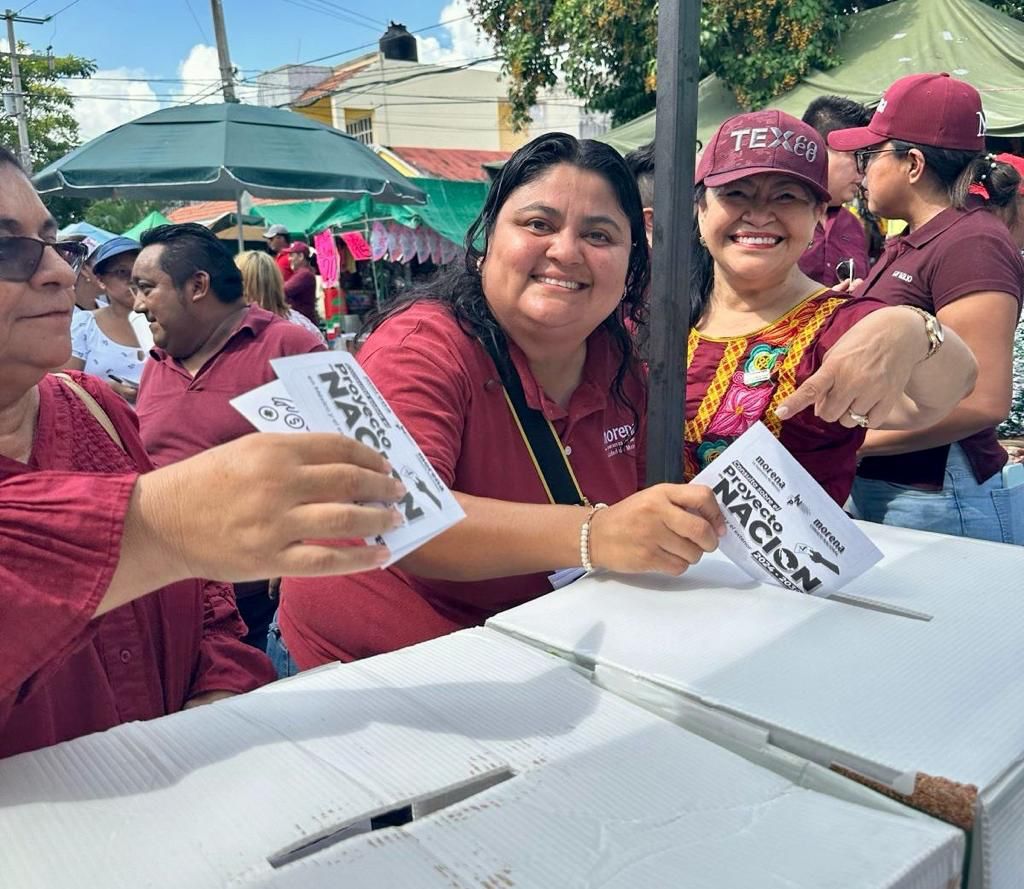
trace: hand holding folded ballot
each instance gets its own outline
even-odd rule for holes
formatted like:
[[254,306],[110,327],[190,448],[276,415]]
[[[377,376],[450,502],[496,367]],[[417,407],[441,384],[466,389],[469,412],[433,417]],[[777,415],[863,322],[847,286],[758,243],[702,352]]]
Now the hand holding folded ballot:
[[[309,536],[318,538],[363,537],[372,551],[386,545],[389,557],[365,567],[389,566],[465,517],[461,507],[353,356],[338,352],[306,354],[273,360],[272,365],[280,378],[232,400],[231,404],[260,431],[300,432],[310,430],[334,434],[343,440],[362,443],[389,461],[394,479],[400,479],[404,487],[394,508],[395,523],[386,529],[336,534],[325,529]],[[368,497],[356,499],[367,503],[386,498]]]
[[309,434],[293,436],[252,434],[179,462],[139,476],[126,517],[118,567],[97,612],[97,616],[152,590],[190,576],[227,581],[253,580],[287,573],[308,576],[341,574],[367,570],[385,562],[390,555],[386,546],[340,548],[308,541],[377,535],[388,531],[401,521],[394,506],[405,494],[405,487],[392,478],[389,464],[370,448],[338,435]]
[[650,571],[679,575],[698,562],[705,552],[711,552],[718,548],[720,536],[726,532],[726,524],[711,489],[702,485],[659,484],[635,494],[612,506],[597,511],[592,517],[590,535],[590,556],[593,567],[628,573]]

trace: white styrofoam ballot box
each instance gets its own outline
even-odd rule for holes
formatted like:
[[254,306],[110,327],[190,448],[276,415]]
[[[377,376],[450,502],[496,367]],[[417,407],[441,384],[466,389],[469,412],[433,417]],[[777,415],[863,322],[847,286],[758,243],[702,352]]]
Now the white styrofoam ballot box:
[[[946,889],[957,882],[965,846],[962,831],[881,798],[875,807],[835,798],[762,768],[594,685],[586,675],[564,661],[490,630],[480,628],[355,664],[322,668],[241,697],[145,723],[135,723],[0,762],[0,884],[6,887],[127,889],[161,887],[274,889],[348,887],[698,887]],[[412,822],[370,831],[380,819],[410,810]]]
[[591,575],[564,589],[494,617],[488,626],[571,659],[592,671],[596,682],[752,759],[787,773],[807,762],[843,770],[972,831],[969,889],[1005,889],[1024,885],[1024,548],[859,523],[885,554],[885,559],[842,592],[933,615],[930,621],[915,620],[758,584],[718,555],[709,556],[681,577]]

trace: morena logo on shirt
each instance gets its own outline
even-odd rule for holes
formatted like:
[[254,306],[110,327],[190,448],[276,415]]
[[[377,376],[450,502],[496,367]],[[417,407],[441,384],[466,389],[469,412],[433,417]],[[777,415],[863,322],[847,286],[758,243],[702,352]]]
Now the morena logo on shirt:
[[779,147],[810,162],[814,161],[818,152],[818,144],[802,134],[793,139],[794,131],[786,130],[773,126],[767,127],[743,128],[733,130],[728,134],[734,143],[733,147],[735,152],[741,152],[746,149],[768,149]]
[[892,271],[892,276],[901,280],[907,283],[913,283],[913,276],[909,273],[898,270]]
[[612,427],[603,432],[603,440],[606,451],[606,456],[611,457],[635,448],[635,424],[630,423]]

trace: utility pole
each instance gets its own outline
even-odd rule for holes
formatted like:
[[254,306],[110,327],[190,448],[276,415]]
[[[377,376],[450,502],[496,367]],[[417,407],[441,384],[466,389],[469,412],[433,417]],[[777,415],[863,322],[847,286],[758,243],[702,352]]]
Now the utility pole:
[[27,174],[32,172],[31,157],[23,90],[14,27],[15,22],[35,24],[45,24],[50,18],[31,18],[18,16],[14,11],[7,9],[4,16],[7,26],[14,106],[14,115],[17,126],[20,160]]
[[221,0],[211,0],[211,5],[215,36],[217,47],[224,100],[229,103],[237,103],[233,82],[233,70],[229,55],[226,31],[224,23]]

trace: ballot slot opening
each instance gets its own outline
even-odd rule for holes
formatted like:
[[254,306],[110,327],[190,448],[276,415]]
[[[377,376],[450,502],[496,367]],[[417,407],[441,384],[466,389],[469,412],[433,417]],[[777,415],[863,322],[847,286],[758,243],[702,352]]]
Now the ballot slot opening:
[[337,844],[361,835],[389,827],[401,826],[462,802],[514,777],[515,773],[510,768],[501,768],[473,779],[464,784],[419,799],[402,801],[399,805],[377,812],[362,815],[318,835],[286,848],[268,857],[268,863],[274,868],[278,868]]

